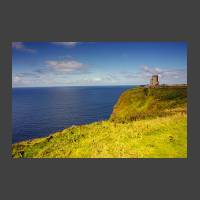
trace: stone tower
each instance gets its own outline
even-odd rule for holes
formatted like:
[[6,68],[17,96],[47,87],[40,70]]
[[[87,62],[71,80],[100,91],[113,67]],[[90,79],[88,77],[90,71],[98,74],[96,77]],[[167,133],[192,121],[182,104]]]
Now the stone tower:
[[150,86],[153,87],[159,86],[159,84],[158,75],[153,75],[150,80]]

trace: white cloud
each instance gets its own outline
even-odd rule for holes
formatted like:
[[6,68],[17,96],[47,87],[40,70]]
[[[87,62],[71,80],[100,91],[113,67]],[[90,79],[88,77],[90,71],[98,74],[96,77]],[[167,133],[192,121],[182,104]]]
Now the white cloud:
[[137,74],[139,79],[142,80],[142,79],[145,80],[149,81],[149,78],[153,75],[155,74],[159,76],[160,78],[160,82],[162,83],[171,84],[182,83],[186,83],[187,81],[187,70],[186,68],[182,68],[176,69],[178,68],[163,69],[156,67],[152,67],[144,66],[140,72],[140,73]]
[[40,81],[41,76],[35,73],[29,72],[26,72],[22,73],[17,73],[13,74],[12,80],[12,84],[15,86],[27,86],[31,84],[33,84],[39,81]]
[[[21,87],[38,86],[69,85],[74,84],[74,85],[78,84],[82,82],[82,75],[86,74],[90,74],[88,72],[88,66],[85,64],[74,59],[60,59],[56,60],[48,60],[44,63],[47,65],[29,72],[27,72],[13,73],[13,76],[12,81],[13,87]],[[70,74],[71,75],[76,75],[74,76],[67,76],[67,80],[65,76]],[[75,76],[78,75],[80,76]],[[79,79],[74,79],[77,78]]]
[[12,48],[19,50],[19,51],[23,51],[33,53],[37,51],[35,49],[27,48],[24,44],[23,42],[12,42]]
[[32,82],[30,79],[19,75],[14,75],[12,79],[12,85],[15,86],[29,86]]
[[18,73],[15,75],[21,78],[29,77],[33,78],[37,78],[41,77],[37,74],[32,72],[21,72],[23,73]]
[[161,69],[157,67],[151,68],[147,66],[145,66],[142,68],[145,73],[153,75],[153,74],[157,74],[157,75],[162,73],[162,69]]
[[50,60],[46,61],[47,67],[51,68],[50,69],[55,71],[56,72],[70,73],[85,72],[86,70],[87,65],[86,67],[86,65],[76,60],[72,59],[67,59],[63,60]]
[[74,47],[79,43],[77,42],[50,42],[53,44],[59,45],[67,47]]
[[147,66],[141,68],[137,71],[124,71],[112,73],[105,74],[97,73],[88,73],[87,66],[83,63],[77,60],[73,59],[62,59],[60,60],[50,60],[46,61],[46,65],[45,68],[41,68],[33,71],[32,72],[16,73],[13,74],[13,86],[52,86],[75,85],[129,85],[148,84],[151,76],[153,74],[156,72],[159,75],[161,84],[172,84],[187,83],[187,68],[171,69],[165,69],[157,67],[152,68]]
[[15,85],[20,83],[21,81],[21,77],[20,77],[16,75],[15,75],[12,80],[13,81],[13,85],[14,83]]
[[124,71],[117,75],[120,79],[120,82],[123,82],[137,84],[148,84],[152,75],[157,74],[160,78],[160,83],[163,84],[171,84],[186,83],[187,81],[187,69],[185,68],[181,68],[177,69],[175,68],[165,69],[157,67],[152,67],[144,66],[137,71],[136,72]]

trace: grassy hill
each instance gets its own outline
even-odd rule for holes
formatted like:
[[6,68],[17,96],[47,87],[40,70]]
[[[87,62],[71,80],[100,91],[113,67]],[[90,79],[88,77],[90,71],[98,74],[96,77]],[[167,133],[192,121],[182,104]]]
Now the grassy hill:
[[117,122],[124,122],[142,119],[172,115],[178,112],[186,112],[187,102],[187,86],[165,86],[167,87],[151,88],[134,88],[124,92],[120,97],[117,103],[114,108],[113,112],[110,119]]
[[135,88],[128,90],[121,95],[113,110],[113,112],[109,120],[78,126],[73,126],[62,131],[52,134],[47,137],[25,141],[12,145],[12,156],[16,158],[22,157],[31,158],[187,158],[187,87],[177,86],[177,87],[143,88]]

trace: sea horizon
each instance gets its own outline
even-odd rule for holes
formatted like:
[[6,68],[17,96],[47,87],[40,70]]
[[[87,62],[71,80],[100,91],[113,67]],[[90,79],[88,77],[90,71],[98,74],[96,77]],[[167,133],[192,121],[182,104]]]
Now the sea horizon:
[[62,86],[22,86],[12,87],[12,89],[19,88],[51,88],[66,87],[113,87],[128,86],[136,86],[147,85],[145,84],[137,84],[133,85],[131,84],[123,84],[125,85],[121,84],[122,85],[118,84],[120,85],[78,85]]
[[12,100],[13,134],[13,139],[12,143],[18,142],[35,138],[43,137],[55,132],[74,125],[81,125],[103,120],[107,120],[112,112],[114,106],[122,92],[126,90],[138,86],[130,85],[120,85],[104,86],[65,86],[43,87],[20,87],[12,88],[12,92],[13,96]]

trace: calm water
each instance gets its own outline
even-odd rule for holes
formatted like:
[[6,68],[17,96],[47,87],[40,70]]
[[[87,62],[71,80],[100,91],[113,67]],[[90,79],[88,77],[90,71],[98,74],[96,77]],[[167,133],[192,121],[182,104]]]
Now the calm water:
[[134,86],[104,86],[98,87],[92,86],[94,87],[63,87],[41,88],[14,88],[12,92],[13,94],[13,105],[12,109],[13,125],[13,136],[12,143],[33,138],[45,136],[51,133],[56,131],[61,130],[72,125],[84,124],[96,121],[108,119],[112,111],[114,105],[123,91]]

